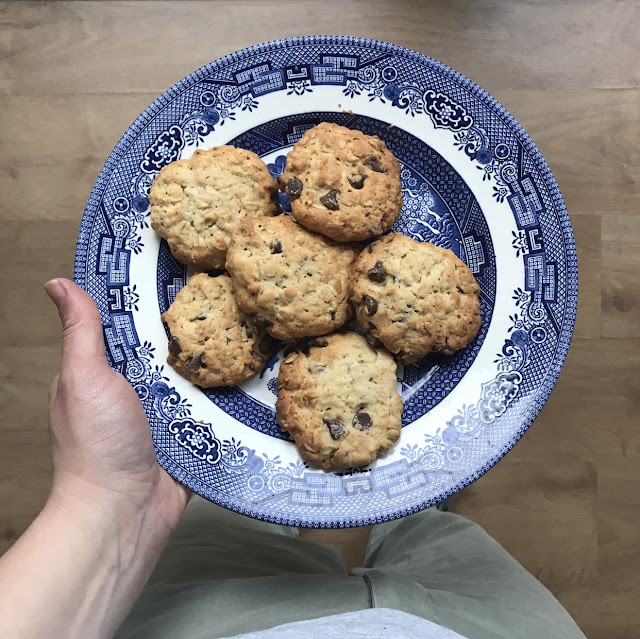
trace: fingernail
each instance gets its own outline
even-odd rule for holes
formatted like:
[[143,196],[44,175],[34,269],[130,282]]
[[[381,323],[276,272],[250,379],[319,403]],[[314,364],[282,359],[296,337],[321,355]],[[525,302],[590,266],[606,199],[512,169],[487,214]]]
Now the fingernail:
[[63,302],[66,295],[66,291],[63,285],[57,279],[53,279],[48,281],[44,286],[46,292],[52,301],[58,306]]

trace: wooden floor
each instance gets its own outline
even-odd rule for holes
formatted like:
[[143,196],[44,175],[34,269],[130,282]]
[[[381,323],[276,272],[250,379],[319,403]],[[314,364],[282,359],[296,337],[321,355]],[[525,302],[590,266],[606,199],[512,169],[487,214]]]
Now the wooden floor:
[[[47,426],[47,388],[59,362],[58,320],[41,287],[49,277],[72,274],[75,239],[83,207],[100,166],[127,126],[159,93],[192,70],[224,54],[253,43],[286,36],[316,33],[339,33],[387,40],[421,51],[452,66],[483,86],[514,114],[541,149],[558,180],[572,218],[580,261],[580,303],[574,340],[562,377],[541,416],[516,448],[488,474],[457,497],[452,508],[480,523],[556,594],[591,639],[635,639],[640,636],[640,138],[640,4],[635,0],[454,0],[448,1],[235,0],[215,2],[10,2],[0,3],[0,190],[2,196],[0,234],[0,553],[28,524],[46,499],[50,478]],[[357,554],[363,533],[322,533],[322,539],[347,545]]]

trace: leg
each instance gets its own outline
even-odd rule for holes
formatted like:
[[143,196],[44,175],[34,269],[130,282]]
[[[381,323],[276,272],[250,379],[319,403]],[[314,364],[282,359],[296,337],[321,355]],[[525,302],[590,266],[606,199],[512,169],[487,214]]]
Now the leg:
[[394,589],[410,580],[418,586],[415,596],[406,600],[413,606],[409,612],[416,613],[421,598],[425,617],[472,639],[503,637],[529,639],[585,639],[573,620],[548,590],[530,574],[479,526],[459,516],[432,508],[419,514],[375,527],[372,532],[364,568],[360,571],[370,579],[375,606],[381,607],[394,604]]
[[306,574],[346,574],[345,567],[339,552],[335,547],[304,543],[298,538],[297,529],[271,524],[239,515],[194,496],[179,526],[162,556],[149,582],[150,585],[237,577],[259,577],[291,573]]
[[187,639],[223,637],[268,628],[293,621],[336,614],[370,607],[369,591],[362,577],[349,576],[337,548],[304,541],[298,538],[296,530],[250,519],[222,509],[199,498],[194,498],[142,595],[117,635],[118,639]]

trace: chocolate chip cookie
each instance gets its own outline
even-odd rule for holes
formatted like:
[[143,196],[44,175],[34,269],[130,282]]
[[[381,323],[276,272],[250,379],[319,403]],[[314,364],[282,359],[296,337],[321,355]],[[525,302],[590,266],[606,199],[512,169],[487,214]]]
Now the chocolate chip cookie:
[[284,174],[278,179],[279,187],[291,197],[292,217],[307,228],[321,233],[337,241],[354,241],[379,236],[389,230],[400,213],[402,202],[399,162],[378,137],[366,135],[359,131],[329,123],[322,123],[305,133],[288,154]]
[[162,316],[170,331],[167,362],[185,378],[202,387],[213,387],[238,384],[255,376],[263,367],[274,348],[274,340],[257,328],[245,314],[239,310],[233,297],[231,279],[226,275],[211,277],[204,272],[193,276],[179,292],[170,307]]
[[399,438],[401,429],[402,401],[396,390],[396,365],[392,356],[382,348],[372,348],[361,335],[353,332],[345,332],[317,338],[309,344],[306,351],[292,353],[282,362],[276,384],[279,391],[276,407],[276,415],[281,428],[292,434],[302,458],[327,470],[366,466],[387,452]]
[[243,218],[269,216],[277,213],[277,186],[263,161],[253,152],[229,146],[221,146],[208,150],[196,150],[191,158],[176,161],[162,168],[151,187],[149,195],[151,210],[151,224],[154,230],[167,241],[174,257],[185,264],[191,264],[202,270],[223,269],[231,233]]
[[232,236],[227,255],[226,267],[232,277],[237,304],[244,312],[254,317],[254,322],[274,337],[287,341],[305,337],[325,334],[341,326],[352,317],[353,312],[347,299],[350,271],[357,252],[351,245],[334,242],[297,224],[291,217],[284,215],[278,217],[255,219],[247,218],[242,221]]
[[397,234],[390,234],[371,244],[361,252],[354,266],[349,295],[355,309],[357,319],[372,343],[381,342],[404,363],[411,363],[434,351],[450,354],[468,345],[478,333],[481,323],[479,294],[480,289],[471,271],[452,251],[427,243],[417,242],[406,236]]

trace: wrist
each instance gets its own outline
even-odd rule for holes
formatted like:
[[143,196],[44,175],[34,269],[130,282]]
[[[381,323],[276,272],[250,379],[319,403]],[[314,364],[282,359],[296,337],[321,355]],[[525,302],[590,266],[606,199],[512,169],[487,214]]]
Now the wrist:
[[102,639],[112,637],[147,581],[168,538],[167,527],[150,522],[151,511],[137,506],[93,486],[68,478],[62,479],[58,473],[51,495],[44,509],[18,541],[0,560],[0,582],[12,584],[0,599],[0,632],[2,636],[64,637],[68,639],[91,637]]
[[55,511],[68,518],[71,524],[77,525],[98,540],[104,538],[109,547],[115,550],[123,565],[130,565],[140,560],[155,563],[173,532],[173,527],[164,520],[154,498],[150,495],[146,498],[136,495],[121,493],[76,476],[56,474],[52,489],[45,510]]

